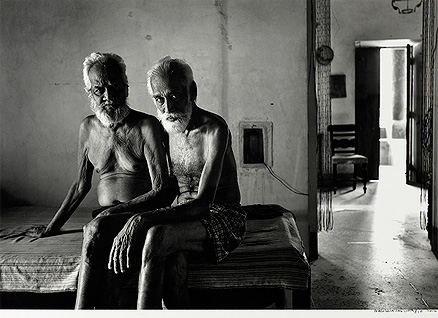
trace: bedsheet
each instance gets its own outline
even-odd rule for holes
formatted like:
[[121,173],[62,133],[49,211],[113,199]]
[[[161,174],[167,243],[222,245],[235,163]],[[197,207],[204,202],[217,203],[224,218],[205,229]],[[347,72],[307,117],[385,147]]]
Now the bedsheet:
[[[281,212],[276,216],[270,217],[263,213],[268,206],[254,205],[247,211],[261,211],[262,218],[247,220],[247,232],[241,245],[221,263],[217,265],[207,263],[201,258],[195,258],[189,267],[189,288],[247,288],[252,287],[269,288],[306,289],[310,275],[310,268],[305,255],[303,246],[293,214],[277,205],[269,205],[269,213],[273,211]],[[44,207],[27,206],[2,209],[0,216],[0,292],[38,292],[42,293],[72,291],[76,291],[82,241],[82,227],[91,220],[91,208],[79,208],[64,226],[60,234],[49,238],[35,239],[21,234],[30,226],[48,223],[56,209]],[[136,283],[135,275],[129,275],[133,278],[125,285],[134,287]]]

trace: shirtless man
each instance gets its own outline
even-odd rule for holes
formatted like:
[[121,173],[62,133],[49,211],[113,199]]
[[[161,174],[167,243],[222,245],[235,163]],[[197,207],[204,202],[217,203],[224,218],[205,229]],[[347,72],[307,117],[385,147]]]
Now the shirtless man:
[[80,125],[79,148],[79,174],[77,179],[71,186],[62,204],[46,228],[41,234],[42,237],[56,234],[73,213],[85,197],[91,188],[93,170],[100,174],[100,179],[97,190],[99,204],[103,207],[115,206],[111,210],[125,210],[128,205],[133,211],[139,206],[138,202],[143,203],[147,201],[151,208],[162,205],[161,190],[168,174],[167,164],[160,134],[161,127],[155,117],[130,109],[127,104],[128,84],[126,73],[126,67],[122,58],[116,54],[106,53],[92,53],[83,63],[83,74],[85,89],[88,93],[91,103],[90,107],[94,114],[85,118]]
[[190,304],[187,287],[187,272],[188,256],[192,253],[204,253],[213,263],[218,263],[240,244],[245,232],[245,213],[241,210],[236,165],[231,145],[231,134],[225,121],[219,116],[198,107],[195,102],[197,95],[197,88],[191,68],[184,61],[165,57],[152,67],[148,74],[148,90],[157,108],[158,117],[168,134],[167,146],[169,151],[171,171],[177,180],[179,191],[171,207],[138,213],[129,219],[113,241],[108,267],[116,273],[122,273],[131,267],[136,242],[140,241],[143,250],[141,257],[137,304],[137,309],[152,308],[162,308],[162,299],[167,308],[189,308]]

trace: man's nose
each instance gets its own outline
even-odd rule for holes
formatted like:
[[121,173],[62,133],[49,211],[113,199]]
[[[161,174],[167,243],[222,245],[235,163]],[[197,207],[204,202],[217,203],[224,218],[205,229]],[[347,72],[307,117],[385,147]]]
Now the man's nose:
[[106,88],[105,89],[105,90],[103,94],[103,98],[106,102],[107,101],[113,100],[114,96],[114,94],[110,89]]
[[168,100],[170,99],[166,99],[164,107],[165,107],[165,112],[167,113],[174,112],[176,108],[175,105],[175,103],[171,101]]

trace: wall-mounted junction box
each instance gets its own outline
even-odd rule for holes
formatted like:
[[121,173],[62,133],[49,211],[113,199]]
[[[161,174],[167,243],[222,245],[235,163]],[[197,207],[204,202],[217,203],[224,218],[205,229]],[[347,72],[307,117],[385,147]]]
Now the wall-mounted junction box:
[[273,161],[272,146],[272,136],[273,126],[272,122],[262,122],[256,121],[252,122],[246,121],[239,123],[239,138],[240,160],[240,165],[245,168],[257,168],[264,167],[264,164],[271,166]]

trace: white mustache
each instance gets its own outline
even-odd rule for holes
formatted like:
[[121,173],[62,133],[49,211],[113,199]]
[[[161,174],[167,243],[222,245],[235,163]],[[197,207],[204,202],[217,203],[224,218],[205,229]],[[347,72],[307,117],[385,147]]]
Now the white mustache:
[[103,108],[115,108],[117,107],[114,107],[118,105],[114,103],[108,103],[107,102],[100,104],[100,107]]
[[182,113],[172,113],[170,114],[166,116],[165,115],[165,119],[169,121],[173,121],[182,120],[187,117],[186,114]]

